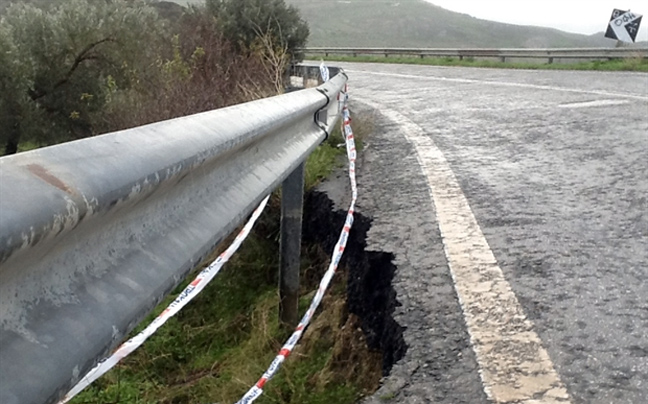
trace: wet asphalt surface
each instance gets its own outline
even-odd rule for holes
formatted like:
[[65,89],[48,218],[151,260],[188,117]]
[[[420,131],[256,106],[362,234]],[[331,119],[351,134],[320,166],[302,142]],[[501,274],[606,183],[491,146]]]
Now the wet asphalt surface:
[[352,108],[374,112],[376,128],[367,142],[359,177],[360,194],[359,211],[373,218],[367,248],[395,253],[397,269],[394,285],[400,304],[394,318],[407,328],[403,336],[409,347],[405,357],[396,364],[376,395],[366,402],[419,403],[488,403],[445,256],[431,198],[411,144],[405,139],[398,124],[382,117],[376,107],[394,109],[422,128],[444,153],[508,282],[534,325],[574,403],[648,403],[648,112],[648,73],[528,71],[339,63],[348,73]]

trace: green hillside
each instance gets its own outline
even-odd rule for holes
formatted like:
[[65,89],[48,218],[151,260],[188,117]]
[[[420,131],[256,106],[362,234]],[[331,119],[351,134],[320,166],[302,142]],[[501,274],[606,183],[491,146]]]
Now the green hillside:
[[465,14],[453,12],[420,0],[285,0],[300,9],[304,18],[308,21],[311,31],[309,46],[390,47],[521,47],[526,48],[615,46],[615,41],[603,38],[603,34],[590,36],[568,33],[554,29],[506,24],[478,19]]

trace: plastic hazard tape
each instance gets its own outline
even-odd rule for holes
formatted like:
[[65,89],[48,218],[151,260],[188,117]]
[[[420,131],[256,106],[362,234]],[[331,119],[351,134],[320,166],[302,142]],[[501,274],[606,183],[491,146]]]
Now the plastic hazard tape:
[[254,211],[251,217],[232,243],[218,258],[202,271],[198,275],[159,316],[154,319],[144,330],[124,343],[107,358],[103,360],[87,373],[58,404],[66,403],[101,376],[107,372],[128,355],[134,351],[140,346],[163,325],[166,321],[177,313],[204,289],[207,285],[218,273],[224,264],[229,260],[249,234],[253,226],[263,211],[270,196],[267,196]]
[[356,149],[349,111],[347,105],[347,89],[345,86],[342,113],[342,131],[345,137],[345,141],[349,163],[349,175],[352,192],[352,200],[347,214],[345,223],[333,252],[331,262],[307,311],[291,336],[281,349],[267,370],[254,386],[239,400],[236,404],[248,404],[253,402],[262,395],[264,386],[278,371],[285,359],[289,356],[309,324],[325,293],[336,271],[346,246],[349,235],[354,219],[354,211],[357,198],[357,185],[355,175]]

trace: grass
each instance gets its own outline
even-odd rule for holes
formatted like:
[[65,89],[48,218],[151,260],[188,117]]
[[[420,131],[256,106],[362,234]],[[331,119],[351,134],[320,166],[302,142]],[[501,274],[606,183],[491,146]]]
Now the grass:
[[308,190],[314,187],[330,175],[336,169],[345,164],[343,157],[345,149],[336,146],[343,143],[343,140],[340,129],[337,129],[330,134],[328,139],[321,144],[309,157],[305,169],[305,188]]
[[[250,236],[210,286],[165,325],[140,348],[110,372],[75,398],[71,403],[130,403],[134,404],[235,403],[258,379],[266,369],[290,332],[280,327],[278,320],[277,270],[278,266],[279,200],[276,193]],[[313,321],[298,346],[274,379],[267,384],[264,395],[255,402],[262,404],[333,403],[354,403],[362,396],[375,390],[381,375],[382,356],[378,353],[368,351],[357,319],[346,311],[346,274],[343,268],[336,276]],[[309,158],[306,165],[306,188],[311,189],[340,164],[346,149],[337,146],[342,140],[340,132],[336,130]],[[302,313],[306,310],[320,277],[328,263],[330,252],[323,251],[319,245],[304,245],[302,253],[302,295],[299,306]],[[138,332],[172,301],[190,281],[190,276],[134,332]],[[362,136],[371,126],[360,127],[364,119],[358,118],[356,136]]]
[[621,59],[606,61],[600,61],[582,62],[566,64],[548,63],[515,63],[467,58],[463,60],[456,58],[431,58],[409,57],[388,57],[380,56],[360,55],[356,57],[350,56],[339,56],[331,55],[327,57],[315,56],[306,57],[312,60],[320,60],[346,62],[382,63],[403,64],[427,65],[438,66],[455,66],[489,68],[518,69],[543,70],[584,70],[607,71],[627,71],[648,72],[648,59],[635,58],[631,59]]

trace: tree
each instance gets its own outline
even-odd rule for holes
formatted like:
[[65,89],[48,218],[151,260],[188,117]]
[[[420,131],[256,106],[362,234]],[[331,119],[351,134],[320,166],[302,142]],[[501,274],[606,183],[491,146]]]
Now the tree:
[[260,46],[259,39],[264,42],[270,37],[274,48],[285,48],[289,56],[294,60],[303,60],[303,54],[298,50],[305,46],[309,33],[308,25],[301,17],[298,10],[293,6],[287,6],[284,0],[207,0],[207,8],[217,19],[222,26],[225,37],[229,40],[242,52],[252,52]]
[[25,105],[27,100],[27,94],[24,90],[30,85],[26,77],[26,71],[19,66],[15,58],[17,51],[15,44],[11,40],[8,30],[0,24],[0,142],[10,151],[17,148],[17,143],[20,136],[21,110],[23,105]]
[[155,11],[138,1],[112,0],[69,0],[47,11],[25,4],[15,4],[9,7],[0,21],[0,98],[0,130],[7,154],[15,153],[20,142],[27,141],[48,144],[94,135],[93,122],[114,87],[125,88],[146,80],[147,69],[155,63],[159,53],[154,43],[164,36],[163,27]]
[[225,106],[283,92],[283,74],[295,51],[305,43],[309,30],[294,8],[287,7],[282,0],[243,0],[211,1],[211,7],[191,7],[180,14],[177,8],[163,2],[156,3],[157,9],[165,11],[170,20],[162,20],[155,9],[138,0],[29,0],[31,4],[13,4],[0,17],[0,143],[6,154],[12,154],[27,143],[32,147],[53,144]]

